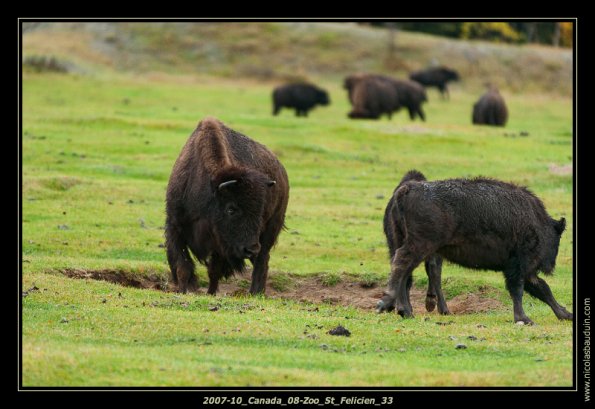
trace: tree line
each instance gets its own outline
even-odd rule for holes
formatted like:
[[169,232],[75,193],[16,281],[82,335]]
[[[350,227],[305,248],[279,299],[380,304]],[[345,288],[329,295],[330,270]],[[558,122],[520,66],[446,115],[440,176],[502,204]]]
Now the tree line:
[[559,22],[553,21],[547,22],[523,21],[515,22],[499,22],[495,21],[481,22],[429,22],[372,23],[372,25],[383,26],[399,30],[421,32],[454,38],[487,40],[488,41],[511,43],[533,43],[548,44],[563,47],[572,47],[573,37],[573,22]]

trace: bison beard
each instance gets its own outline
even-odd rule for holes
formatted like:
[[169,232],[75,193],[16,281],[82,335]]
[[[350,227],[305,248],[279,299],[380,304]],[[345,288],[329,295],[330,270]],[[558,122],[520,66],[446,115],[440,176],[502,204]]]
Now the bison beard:
[[526,188],[495,180],[483,178],[469,179],[454,179],[428,182],[420,172],[410,171],[404,177],[396,189],[387,206],[384,218],[384,227],[391,259],[391,274],[387,291],[377,306],[378,312],[396,310],[403,317],[412,317],[412,309],[409,297],[413,271],[423,260],[429,280],[425,309],[432,311],[438,302],[438,309],[441,314],[449,313],[441,288],[441,271],[443,258],[468,268],[503,271],[505,278],[506,286],[513,300],[515,322],[532,323],[523,310],[522,299],[524,291],[548,304],[559,319],[572,319],[573,315],[556,301],[547,283],[536,275],[541,271],[548,275],[553,272],[561,235],[565,228],[565,219],[555,220],[548,215],[541,201]]
[[206,118],[201,122],[185,144],[174,166],[168,185],[166,196],[166,240],[167,256],[173,280],[180,292],[195,290],[198,286],[190,253],[201,263],[207,266],[209,281],[208,294],[216,294],[220,278],[229,276],[244,269],[245,259],[249,259],[253,265],[251,293],[264,292],[268,269],[269,253],[283,227],[288,198],[288,182],[285,170],[275,156],[264,146],[226,127],[216,119]]

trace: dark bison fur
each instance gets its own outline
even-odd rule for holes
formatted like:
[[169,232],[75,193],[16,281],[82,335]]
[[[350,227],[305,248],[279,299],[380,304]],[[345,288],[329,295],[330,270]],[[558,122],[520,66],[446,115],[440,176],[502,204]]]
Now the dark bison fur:
[[548,304],[559,319],[572,319],[573,315],[556,301],[547,283],[537,276],[539,271],[550,275],[554,270],[561,235],[565,228],[565,219],[555,220],[548,215],[541,200],[524,187],[488,178],[454,179],[428,182],[419,171],[410,171],[404,177],[389,200],[384,217],[384,227],[391,259],[391,274],[387,291],[377,306],[379,312],[396,309],[401,316],[408,317],[413,315],[409,295],[413,271],[423,260],[429,279],[426,306],[427,311],[433,310],[437,300],[439,313],[449,313],[441,288],[441,271],[443,258],[467,268],[503,271],[505,278],[506,286],[513,300],[515,322],[532,323],[523,310],[522,299],[524,291]]
[[216,119],[206,117],[198,126],[187,141],[174,165],[167,188],[166,199],[166,223],[165,230],[167,257],[173,280],[181,293],[198,288],[191,253],[202,264],[207,266],[209,281],[208,294],[216,294],[219,280],[244,269],[244,260],[249,259],[253,265],[250,293],[264,292],[268,269],[269,253],[283,227],[289,188],[286,171],[275,155],[264,146],[229,128]]
[[481,96],[479,100],[474,104],[473,109],[472,120],[473,124],[483,125],[502,126],[506,124],[508,117],[508,111],[504,100],[497,89],[491,88]]
[[314,85],[305,83],[294,83],[280,86],[274,89],[272,94],[273,104],[273,115],[277,115],[282,107],[291,108],[295,108],[295,116],[302,116],[306,117],[311,109],[317,105],[327,105],[331,102],[326,91]]
[[409,77],[410,79],[419,83],[425,87],[437,87],[442,97],[449,97],[449,93],[447,85],[448,81],[458,81],[460,77],[457,71],[443,66],[433,67],[413,72]]
[[413,81],[395,79],[384,75],[368,74],[354,74],[345,78],[344,83],[344,87],[348,92],[348,97],[354,109],[349,113],[349,117],[354,118],[370,118],[375,119],[386,113],[390,120],[392,113],[403,107],[407,108],[411,119],[414,120],[417,115],[423,120],[425,120],[425,115],[421,107],[422,103],[427,101],[427,96],[424,88]]
[[379,76],[367,75],[353,75],[345,78],[345,87],[348,91],[348,96],[353,107],[348,116],[354,119],[378,119],[381,115],[386,114],[390,120],[392,113],[400,108],[397,92],[393,84],[385,78]]

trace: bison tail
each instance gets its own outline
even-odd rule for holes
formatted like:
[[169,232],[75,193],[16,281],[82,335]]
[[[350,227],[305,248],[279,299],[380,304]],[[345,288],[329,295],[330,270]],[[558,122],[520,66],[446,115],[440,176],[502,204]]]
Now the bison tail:
[[407,182],[412,181],[425,181],[427,180],[425,176],[420,172],[418,171],[413,169],[413,170],[408,171],[403,177],[400,182],[399,185],[400,186]]

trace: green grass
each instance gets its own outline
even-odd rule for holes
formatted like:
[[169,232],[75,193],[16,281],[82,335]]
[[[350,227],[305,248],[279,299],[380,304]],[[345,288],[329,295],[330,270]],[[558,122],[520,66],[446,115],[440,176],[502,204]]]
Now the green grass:
[[[23,288],[40,287],[23,299],[23,381],[26,386],[69,385],[383,385],[570,386],[572,381],[572,324],[558,321],[547,306],[526,296],[526,313],[540,325],[531,328],[513,325],[511,304],[500,273],[472,271],[447,263],[442,274],[447,298],[484,288],[507,306],[503,310],[444,318],[417,310],[413,320],[323,304],[318,311],[295,302],[263,298],[185,296],[127,288],[103,282],[68,279],[56,272],[65,268],[88,270],[115,269],[134,275],[156,275],[166,279],[168,272],[163,248],[164,196],[169,173],[182,146],[200,119],[210,114],[272,149],[287,168],[291,187],[286,226],[271,257],[270,269],[291,275],[276,274],[274,285],[286,289],[291,276],[318,276],[330,285],[349,278],[384,285],[390,268],[381,224],[385,205],[403,173],[412,168],[420,169],[429,179],[482,175],[525,184],[541,197],[553,218],[567,217],[568,229],[561,241],[556,275],[546,278],[560,304],[572,307],[572,175],[558,176],[547,170],[550,164],[564,165],[572,162],[572,104],[569,98],[548,94],[504,94],[511,112],[506,129],[470,126],[471,106],[477,96],[454,86],[450,101],[442,101],[430,90],[426,123],[410,122],[404,111],[389,121],[353,121],[346,118],[349,108],[339,80],[321,83],[331,92],[332,105],[312,111],[308,119],[299,119],[287,110],[277,117],[270,116],[270,85],[205,77],[198,79],[123,75],[89,76],[25,74],[23,85],[23,171],[22,218]],[[352,332],[351,338],[333,337],[325,332],[341,323]],[[424,271],[416,269],[416,286],[427,285]],[[197,270],[203,283],[207,274],[202,266]],[[459,341],[469,346],[463,351],[454,348]],[[214,313],[207,308],[219,302],[221,308]],[[434,321],[454,321],[452,325],[438,326]],[[470,334],[485,341],[466,340]],[[323,45],[335,38],[320,39]]]

